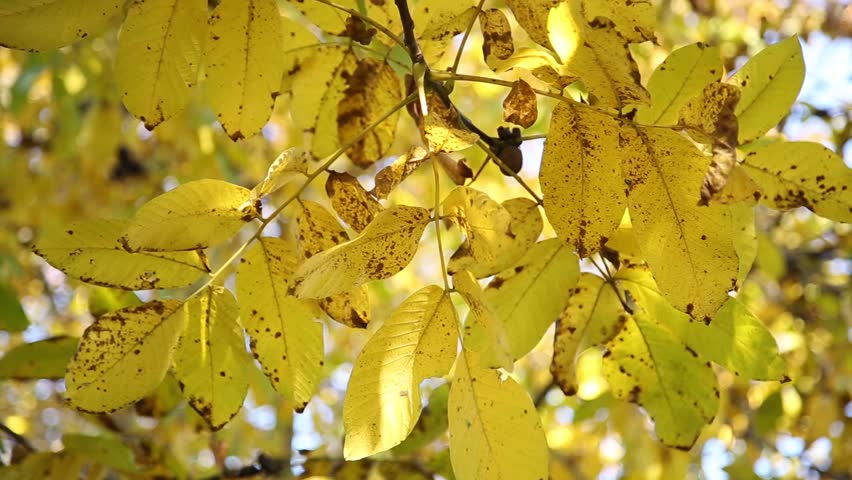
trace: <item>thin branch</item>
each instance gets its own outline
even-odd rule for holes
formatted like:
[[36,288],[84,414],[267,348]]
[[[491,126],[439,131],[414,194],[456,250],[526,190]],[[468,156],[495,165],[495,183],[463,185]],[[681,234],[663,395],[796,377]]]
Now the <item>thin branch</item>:
[[[477,143],[477,144],[490,158],[493,161],[503,170],[507,172],[511,171],[503,162],[481,138]],[[543,201],[533,189],[516,173],[512,172],[512,177],[531,195],[538,205],[543,205]]]
[[432,162],[434,177],[435,203],[434,210],[435,222],[434,220],[438,248],[438,252],[440,260],[442,277],[444,282],[445,290],[449,291],[450,289],[443,249],[442,240],[439,209],[440,209],[440,178],[437,163],[433,158]]
[[[473,82],[490,84],[502,86],[509,88],[514,87],[514,82],[494,78],[472,75],[458,74],[450,72],[433,72],[433,78],[440,80],[449,80]],[[532,90],[538,95],[550,97],[565,102],[578,103],[569,98],[559,94],[533,88]]]
[[486,0],[481,0],[476,7],[477,11],[477,15],[473,16],[465,31],[458,49],[454,62],[449,71],[454,73],[458,71],[457,70],[469,36],[472,30],[474,24],[479,15],[482,11],[482,8]]
[[547,394],[556,386],[556,383],[552,378],[551,381],[541,390],[535,395],[533,402],[536,409],[540,408],[546,399]]
[[546,139],[548,135],[549,134],[543,133],[541,134],[536,134],[526,135],[521,137],[520,140],[523,141],[542,139]]
[[405,43],[395,34],[386,27],[377,22],[368,16],[363,15],[358,11],[327,0],[314,0],[318,2],[347,13],[358,18],[374,27],[390,38],[396,43],[403,48],[406,48]]
[[209,279],[188,298],[192,298],[203,291],[216,281],[242,254],[254,240],[259,239],[265,227],[275,219],[289,204],[298,199],[299,195],[303,192],[314,179],[324,172],[341,156],[350,148],[362,139],[385,120],[416,99],[416,94],[411,94],[389,110],[365,129],[357,136],[345,145],[340,147],[316,170],[308,175],[306,180],[299,189],[262,221],[260,225],[250,239],[243,244],[221,267],[211,274]]
[[425,64],[424,58],[414,32],[414,22],[410,12],[407,0],[394,0],[399,13],[403,29],[403,37],[404,47],[406,48],[413,63],[418,64]]
[[0,422],[0,431],[4,432],[16,442],[29,452],[36,452],[36,450],[27,438],[17,433],[10,428],[4,423]]
[[488,156],[487,156],[485,161],[484,161],[480,167],[476,172],[469,183],[467,184],[469,185],[473,184],[484,170],[486,166],[490,163],[492,157]]

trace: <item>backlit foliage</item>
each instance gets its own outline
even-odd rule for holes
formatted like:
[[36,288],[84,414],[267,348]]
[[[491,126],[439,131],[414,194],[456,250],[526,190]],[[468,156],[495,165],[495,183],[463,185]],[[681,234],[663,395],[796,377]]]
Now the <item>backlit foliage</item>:
[[[331,413],[343,444],[314,445],[293,472],[304,477],[511,479],[584,478],[598,474],[575,430],[567,430],[553,405],[571,404],[576,424],[605,407],[632,449],[621,468],[636,478],[683,478],[691,457],[707,438],[750,434],[749,411],[760,412],[754,428],[774,429],[796,377],[805,377],[801,347],[775,343],[782,300],[771,303],[747,277],[753,269],[780,282],[784,300],[810,295],[826,317],[840,318],[849,301],[823,293],[791,294],[796,280],[785,281],[790,262],[767,235],[782,235],[755,220],[798,218],[799,237],[847,252],[852,214],[852,172],[837,153],[815,142],[788,141],[775,127],[789,115],[806,75],[800,38],[795,34],[766,47],[731,74],[728,55],[714,38],[673,40],[654,3],[581,0],[450,1],[258,0],[83,1],[0,4],[0,45],[37,53],[0,52],[23,65],[9,96],[11,117],[23,129],[41,115],[21,100],[47,67],[66,73],[53,80],[55,128],[27,138],[51,169],[73,152],[79,159],[69,174],[0,192],[10,227],[28,225],[29,239],[10,229],[1,239],[12,263],[55,277],[58,268],[81,293],[73,301],[86,323],[11,349],[0,359],[0,378],[64,378],[66,404],[112,432],[101,435],[65,434],[61,453],[12,454],[11,478],[71,478],[73,472],[175,477],[199,475],[182,440],[203,435],[224,474],[240,474],[225,458],[262,452],[248,469],[269,473],[290,472],[293,414]],[[254,442],[239,411],[274,403],[283,438]],[[17,333],[29,322],[0,275],[0,328]],[[128,431],[129,406],[170,433]],[[73,102],[81,90],[93,100],[82,117]],[[3,172],[13,179],[26,166],[20,154]],[[641,465],[657,458],[666,472],[656,477]],[[540,159],[524,146],[546,135]],[[780,216],[777,212],[804,206],[816,215]],[[831,401],[816,395],[807,401],[814,414]],[[470,84],[483,84],[482,97],[470,105]],[[828,274],[820,283],[829,292],[843,288]],[[501,119],[529,130],[495,129]],[[102,163],[116,152],[120,162],[108,170]],[[20,199],[42,196],[46,200],[23,206]],[[831,333],[845,339],[842,320]],[[598,442],[606,431],[583,432]],[[472,64],[482,75],[460,74]],[[332,389],[344,377],[346,393]]]

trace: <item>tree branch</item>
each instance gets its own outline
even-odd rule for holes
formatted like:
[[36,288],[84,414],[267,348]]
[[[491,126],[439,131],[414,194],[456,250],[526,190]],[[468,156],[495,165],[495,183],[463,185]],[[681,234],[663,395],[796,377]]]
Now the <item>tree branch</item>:
[[408,6],[407,0],[395,0],[395,4],[399,12],[403,30],[403,41],[414,64],[425,64],[424,58],[414,32],[415,25]]

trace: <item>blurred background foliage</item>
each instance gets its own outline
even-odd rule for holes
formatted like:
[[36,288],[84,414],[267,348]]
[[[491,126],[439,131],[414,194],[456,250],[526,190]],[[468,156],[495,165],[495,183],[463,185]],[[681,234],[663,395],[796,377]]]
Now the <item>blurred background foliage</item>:
[[[581,358],[579,395],[568,399],[550,384],[551,332],[516,367],[514,376],[529,390],[541,413],[551,451],[551,474],[553,479],[816,478],[852,479],[852,349],[848,348],[852,332],[852,225],[830,222],[803,209],[782,213],[760,208],[757,215],[758,249],[756,265],[739,296],[774,334],[789,367],[790,384],[746,382],[719,368],[722,408],[690,453],[667,449],[654,440],[649,420],[636,406],[613,400],[600,371],[600,352],[590,350]],[[152,292],[127,293],[73,282],[29,252],[29,245],[40,231],[91,217],[127,217],[144,201],[183,182],[200,178],[218,178],[250,187],[263,177],[270,162],[286,147],[301,144],[301,133],[290,126],[287,98],[281,97],[262,135],[234,144],[227,138],[204,101],[204,89],[195,89],[188,109],[150,132],[123,109],[112,70],[117,45],[116,29],[54,52],[30,53],[0,49],[0,353],[47,338],[80,335],[95,315],[152,297]],[[181,400],[175,381],[169,377],[156,394],[130,409],[99,416],[78,413],[63,406],[62,358],[52,359],[55,379],[34,379],[0,359],[0,458],[4,465],[37,451],[82,450],[102,452],[84,472],[88,478],[116,475],[205,478],[276,470],[285,475],[334,475],[338,478],[431,478],[431,473],[452,476],[446,446],[446,389],[439,380],[425,382],[429,404],[411,440],[371,461],[342,465],[342,400],[352,363],[369,335],[411,291],[440,279],[429,234],[412,266],[389,281],[371,284],[372,319],[367,332],[326,323],[326,358],[321,389],[304,413],[296,415],[258,370],[243,409],[225,429],[212,434]],[[852,166],[852,5],[846,0],[657,0],[659,45],[633,45],[644,79],[676,47],[698,41],[720,45],[729,71],[766,46],[795,33],[801,35],[808,72],[801,96],[777,132],[790,138],[818,141],[843,154],[846,164]],[[455,85],[456,104],[484,129],[493,131],[500,123],[504,87],[469,83]],[[492,165],[476,183],[498,201],[526,194]],[[432,196],[431,173],[423,169],[392,196],[391,202],[414,203]],[[478,26],[467,44],[460,73],[493,76],[483,61]],[[542,140],[524,142],[526,162],[522,174],[535,189]],[[403,117],[393,153],[397,156],[420,139],[411,119]],[[334,167],[356,173],[369,190],[373,176],[389,159],[363,171],[341,162]],[[544,97],[539,120],[525,135],[545,134],[552,104]],[[213,249],[210,263],[219,265],[240,243]],[[307,197],[327,204],[321,185],[306,190]],[[267,233],[288,234],[287,214]],[[473,149],[466,162],[475,170],[485,159]],[[75,340],[64,339],[69,355]]]

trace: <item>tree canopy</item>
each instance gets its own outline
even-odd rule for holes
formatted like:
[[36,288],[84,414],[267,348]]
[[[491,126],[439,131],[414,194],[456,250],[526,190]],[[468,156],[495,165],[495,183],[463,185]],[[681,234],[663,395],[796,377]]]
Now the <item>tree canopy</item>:
[[323,478],[466,479],[719,478],[723,469],[733,478],[841,478],[850,469],[850,368],[852,171],[842,157],[852,135],[848,74],[838,92],[808,92],[808,81],[844,75],[804,69],[813,41],[842,51],[852,29],[852,6],[767,2],[556,0],[279,0],[0,1],[0,97],[2,125],[0,192],[0,473],[3,478]]

